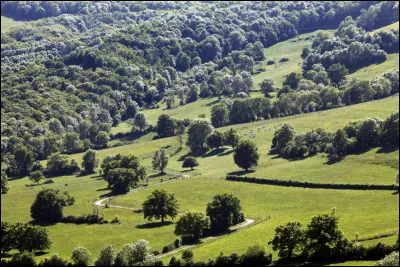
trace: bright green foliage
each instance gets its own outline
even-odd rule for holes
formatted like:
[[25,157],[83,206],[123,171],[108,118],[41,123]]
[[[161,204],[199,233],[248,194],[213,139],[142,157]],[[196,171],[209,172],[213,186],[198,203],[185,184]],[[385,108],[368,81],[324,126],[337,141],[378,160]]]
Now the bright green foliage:
[[248,247],[245,253],[241,256],[240,261],[240,262],[242,266],[266,266],[272,263],[272,255],[271,253],[267,253],[264,247],[258,244],[255,244]]
[[152,165],[154,170],[158,170],[162,173],[164,173],[164,170],[168,163],[169,156],[166,154],[166,150],[162,148],[158,151],[155,152],[152,162]]
[[249,140],[245,140],[240,142],[237,146],[234,151],[234,160],[237,165],[247,171],[250,167],[257,166],[257,165],[259,158],[258,150],[257,145],[253,142]]
[[274,136],[272,142],[272,148],[276,148],[280,154],[281,153],[282,153],[284,149],[288,142],[290,142],[294,137],[296,133],[294,129],[294,127],[289,124],[284,124],[281,128],[276,131],[275,130]]
[[118,252],[115,261],[115,265],[118,266],[133,266],[142,265],[146,266],[148,265],[144,262],[148,259],[151,258],[152,254],[150,252],[149,242],[145,240],[141,239],[134,244],[126,244],[122,247],[121,251]]
[[5,168],[2,167],[1,170],[1,194],[5,194],[9,190],[8,183],[8,177],[5,171]]
[[217,128],[220,127],[224,126],[228,123],[229,119],[229,111],[226,105],[222,103],[220,103],[212,106],[211,111],[211,117],[212,125]]
[[136,113],[133,120],[133,126],[139,128],[140,131],[142,132],[148,127],[149,123],[147,119],[147,116],[143,113],[139,113],[141,112],[137,113]]
[[192,153],[197,153],[204,149],[204,143],[206,139],[206,138],[214,129],[209,120],[207,119],[198,118],[198,119],[193,120],[190,125],[188,131],[188,137],[187,144],[191,149]]
[[76,161],[76,160],[73,159],[69,161],[69,160],[68,156],[63,154],[58,153],[54,153],[56,154],[51,155],[47,162],[47,171],[50,175],[54,175],[71,174],[80,169],[79,168],[79,167]]
[[65,260],[58,255],[59,254],[55,254],[48,258],[47,257],[41,262],[40,262],[38,266],[68,266],[68,264],[69,264],[67,260]]
[[233,150],[238,145],[240,140],[240,136],[238,135],[237,131],[232,128],[227,131],[223,133],[223,143],[224,145],[228,145],[232,146]]
[[95,262],[95,266],[111,266],[114,264],[115,256],[115,250],[113,245],[105,245],[101,250],[100,254],[98,258]]
[[242,208],[240,204],[240,200],[236,197],[230,194],[218,194],[213,197],[213,201],[207,204],[207,214],[210,218],[211,225],[211,229],[216,232],[220,232],[226,230],[231,226],[244,221],[244,216],[242,212]]
[[180,217],[176,225],[174,233],[177,235],[181,235],[185,237],[191,238],[196,240],[198,239],[203,235],[204,231],[210,227],[210,219],[202,213],[194,212],[188,212],[186,213]]
[[194,255],[192,251],[188,249],[184,250],[181,257],[184,262],[188,265],[193,262],[193,257]]
[[143,204],[143,211],[144,217],[151,221],[153,217],[158,220],[159,218],[163,223],[165,218],[168,216],[174,219],[178,213],[178,209],[179,207],[178,202],[174,195],[168,193],[163,189],[155,190],[149,195],[147,199]]
[[80,266],[89,266],[89,263],[91,258],[91,254],[88,249],[87,249],[83,247],[77,247],[72,251],[72,255],[71,258],[74,264]]
[[274,82],[271,78],[267,78],[263,80],[260,85],[261,90],[266,98],[271,97],[270,94],[271,92],[275,92],[276,90],[277,89],[273,86],[275,85]]
[[329,67],[328,72],[329,77],[332,82],[333,83],[337,85],[343,80],[348,73],[348,69],[343,65],[339,63],[338,64],[334,64]]
[[381,260],[378,261],[375,266],[399,266],[399,252],[397,251],[395,252],[393,252]]
[[46,178],[43,175],[42,171],[33,171],[35,172],[31,172],[29,178],[32,181],[38,184],[42,180]]

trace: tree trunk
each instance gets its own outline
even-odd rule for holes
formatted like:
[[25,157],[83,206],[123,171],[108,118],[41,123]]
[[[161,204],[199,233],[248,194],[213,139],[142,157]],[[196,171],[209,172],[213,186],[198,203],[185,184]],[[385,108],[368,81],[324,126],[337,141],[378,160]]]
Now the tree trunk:
[[161,219],[162,219],[162,223],[164,223],[164,216],[162,216]]

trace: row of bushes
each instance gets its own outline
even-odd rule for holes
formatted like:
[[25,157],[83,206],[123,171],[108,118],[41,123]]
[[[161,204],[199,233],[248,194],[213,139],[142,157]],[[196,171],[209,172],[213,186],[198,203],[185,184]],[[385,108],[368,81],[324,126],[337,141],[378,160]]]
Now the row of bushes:
[[259,178],[251,177],[242,177],[234,175],[227,175],[225,180],[244,182],[262,184],[266,184],[282,186],[287,186],[309,188],[336,189],[364,190],[398,190],[398,185],[387,185],[365,184],[341,184],[319,183],[313,183],[297,181],[288,180],[272,179]]
[[103,216],[100,216],[96,214],[91,214],[87,215],[77,216],[71,215],[63,217],[62,222],[66,223],[85,224],[107,224],[108,222],[109,221],[105,220]]
[[178,237],[179,238],[176,238],[174,242],[167,245],[163,247],[162,253],[166,253],[178,248],[182,246],[182,238]]

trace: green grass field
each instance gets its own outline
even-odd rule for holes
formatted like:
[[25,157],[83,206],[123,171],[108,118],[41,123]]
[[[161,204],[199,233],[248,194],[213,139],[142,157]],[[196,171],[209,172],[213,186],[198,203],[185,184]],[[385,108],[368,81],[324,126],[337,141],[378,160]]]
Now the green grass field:
[[[227,173],[241,171],[233,162],[231,148],[219,154],[210,153],[198,159],[200,166],[194,171],[183,170],[179,158],[189,151],[185,146],[180,152],[176,151],[178,143],[176,137],[162,139],[137,143],[98,151],[100,161],[105,155],[118,153],[125,154],[131,153],[140,156],[145,156],[162,147],[170,146],[168,152],[171,156],[166,171],[170,173],[178,173],[198,176],[188,179],[156,186],[177,194],[181,204],[181,211],[189,210],[203,211],[214,194],[225,192],[233,193],[240,198],[246,215],[265,217],[270,215],[272,219],[260,223],[231,235],[207,243],[194,249],[196,260],[217,256],[221,250],[227,253],[235,251],[242,253],[247,246],[256,241],[265,244],[272,238],[274,229],[277,225],[294,220],[307,224],[311,217],[322,212],[328,212],[335,206],[340,217],[340,227],[349,238],[353,239],[355,231],[362,237],[398,230],[398,196],[386,191],[366,191],[305,189],[230,182],[223,179]],[[273,125],[278,122],[289,122],[300,132],[321,127],[333,132],[351,120],[361,119],[378,116],[385,119],[390,113],[398,110],[399,100],[397,96],[375,101],[326,111],[237,125],[232,126],[245,138],[244,134],[253,128],[258,136],[254,139],[261,154],[259,167],[249,175],[261,177],[344,183],[393,183],[398,167],[398,151],[387,153],[378,153],[379,147],[359,155],[349,155],[341,162],[331,165],[326,165],[326,159],[321,154],[304,160],[289,161],[268,155],[274,129]],[[53,244],[48,254],[58,253],[63,257],[69,258],[74,247],[83,246],[91,250],[94,260],[103,246],[111,242],[119,249],[124,243],[133,242],[142,238],[149,241],[152,248],[160,251],[162,247],[174,240],[174,224],[152,228],[141,215],[128,210],[102,207],[101,212],[108,221],[119,215],[122,222],[120,225],[90,225],[58,224],[47,227]],[[25,187],[30,181],[26,178],[9,181],[10,191],[1,197],[1,220],[13,222],[20,221],[30,221],[30,207],[37,193],[42,187],[66,190],[76,199],[76,204],[65,208],[65,214],[81,215],[93,212],[93,202],[109,192],[104,181],[94,175],[81,177],[67,176],[53,178],[54,184]],[[112,203],[138,208],[153,187],[121,197],[112,199]],[[150,183],[169,178],[165,176],[158,177],[149,171]],[[272,126],[272,130],[258,132],[257,128],[266,124]],[[151,168],[151,155],[141,161],[147,168]],[[83,153],[69,156],[81,162]],[[228,126],[218,130],[224,131],[232,127]],[[385,242],[393,242],[389,237]],[[37,257],[43,258],[49,254]]]
[[396,29],[398,30],[399,28],[399,21],[395,22],[391,24],[381,28],[377,29],[371,32],[374,33],[387,30]]
[[[253,76],[254,80],[255,88],[259,88],[259,84],[267,77],[273,79],[276,87],[281,88],[284,78],[284,76],[291,72],[301,72],[301,65],[303,61],[301,57],[302,49],[307,47],[311,49],[312,40],[311,36],[315,35],[318,31],[309,33],[303,34],[296,37],[264,49],[264,55],[266,59],[264,61],[261,65],[258,65],[254,68],[262,67],[266,68],[266,71],[259,74]],[[279,62],[279,60],[284,57],[290,58],[288,62]],[[276,63],[272,65],[266,65],[269,60],[275,61]],[[326,32],[329,34],[333,34],[334,30],[327,30]]]
[[15,27],[21,26],[25,24],[25,22],[21,21],[16,21],[10,18],[3,16],[1,16],[1,32],[5,32],[9,30],[10,28]]
[[383,75],[384,73],[389,71],[392,70],[398,70],[399,68],[399,53],[395,53],[393,54],[388,54],[387,56],[387,60],[382,63],[378,64],[373,64],[366,67],[360,69],[346,76],[347,80],[350,80],[354,78],[357,78],[361,80],[371,80],[375,77],[379,77]]

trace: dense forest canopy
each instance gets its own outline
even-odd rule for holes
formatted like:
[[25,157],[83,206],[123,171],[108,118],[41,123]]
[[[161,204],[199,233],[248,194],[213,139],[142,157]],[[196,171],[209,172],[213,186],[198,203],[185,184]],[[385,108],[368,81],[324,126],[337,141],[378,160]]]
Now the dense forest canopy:
[[[10,175],[22,175],[28,172],[32,161],[44,159],[56,152],[71,153],[107,147],[111,128],[128,119],[138,120],[141,109],[157,108],[157,102],[164,98],[169,107],[175,106],[175,95],[181,99],[180,104],[196,101],[198,97],[221,96],[246,97],[254,86],[252,77],[254,65],[265,59],[262,49],[296,36],[300,33],[340,26],[333,37],[317,35],[303,65],[303,77],[292,75],[287,78],[277,100],[263,99],[226,101],[230,120],[219,125],[253,121],[260,117],[266,118],[324,109],[357,102],[329,85],[340,85],[341,80],[328,77],[330,67],[356,69],[386,59],[386,54],[398,51],[398,31],[394,30],[371,35],[365,31],[398,21],[398,3],[394,1],[369,1],[227,2],[123,2],[105,1],[91,2],[69,1],[1,1],[2,15],[28,22],[22,27],[16,27],[1,34],[1,158],[11,169],[22,161],[27,165],[25,171],[9,171]],[[371,93],[360,102],[398,92],[398,80],[389,82],[390,90],[382,95]],[[18,151],[24,155],[22,160]]]

